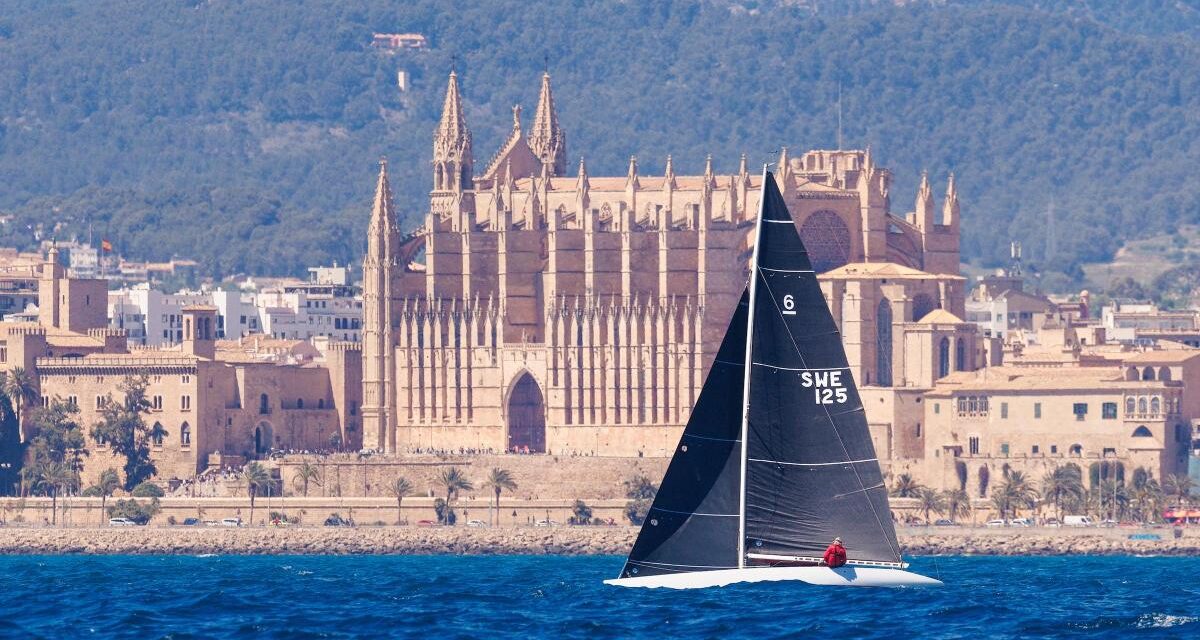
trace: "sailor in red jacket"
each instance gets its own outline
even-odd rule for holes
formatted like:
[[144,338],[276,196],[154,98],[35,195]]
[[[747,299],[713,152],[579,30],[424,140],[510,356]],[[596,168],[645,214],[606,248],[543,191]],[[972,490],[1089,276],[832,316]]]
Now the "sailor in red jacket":
[[847,555],[846,550],[842,544],[840,537],[836,537],[831,545],[825,551],[823,559],[825,564],[831,568],[836,568],[845,565],[847,561]]

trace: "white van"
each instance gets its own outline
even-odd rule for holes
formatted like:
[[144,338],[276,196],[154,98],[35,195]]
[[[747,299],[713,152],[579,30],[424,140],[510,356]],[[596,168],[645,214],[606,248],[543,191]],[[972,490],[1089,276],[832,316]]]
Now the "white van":
[[1095,525],[1088,515],[1064,515],[1062,524],[1066,527],[1090,527]]

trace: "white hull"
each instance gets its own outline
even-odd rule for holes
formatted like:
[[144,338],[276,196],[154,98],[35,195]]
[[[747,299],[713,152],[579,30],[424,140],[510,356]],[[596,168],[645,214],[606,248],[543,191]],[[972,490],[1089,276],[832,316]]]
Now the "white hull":
[[817,566],[801,567],[761,567],[679,573],[605,580],[605,584],[628,587],[687,589],[717,587],[740,583],[787,581],[797,581],[820,586],[894,587],[917,586],[941,586],[941,581],[899,569],[848,566],[835,569]]

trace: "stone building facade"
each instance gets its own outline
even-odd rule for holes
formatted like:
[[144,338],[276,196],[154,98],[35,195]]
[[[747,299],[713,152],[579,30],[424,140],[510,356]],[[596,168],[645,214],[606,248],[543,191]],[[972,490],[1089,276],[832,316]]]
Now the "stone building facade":
[[[151,454],[160,479],[190,478],[212,465],[235,465],[247,460],[264,457],[273,449],[329,450],[361,447],[359,412],[361,384],[360,352],[356,344],[328,342],[320,360],[297,365],[274,358],[250,357],[235,345],[216,340],[216,308],[194,305],[183,309],[184,340],[178,347],[36,358],[35,365],[45,406],[53,397],[73,401],[80,410],[79,422],[87,428],[99,421],[104,404],[121,401],[120,385],[128,377],[147,376],[147,396],[152,408],[144,421],[163,427],[167,435],[153,442]],[[96,445],[84,460],[83,482],[93,481],[105,468],[121,468],[123,461]]]
[[[549,76],[544,74],[532,127],[527,132],[515,107],[510,135],[486,164],[477,164],[457,77],[452,72],[433,144],[432,192],[423,226],[402,234],[392,205],[386,163],[380,168],[364,263],[363,386],[363,447],[391,452],[415,448],[461,448],[617,455],[666,455],[674,448],[744,284],[761,175],[742,157],[736,174],[717,175],[709,158],[701,175],[677,175],[668,156],[661,174],[647,175],[633,157],[624,176],[591,176],[582,158],[572,176],[567,173],[567,137],[558,120]],[[959,271],[959,207],[952,177],[940,211],[924,176],[913,213],[894,215],[890,205],[891,172],[877,165],[870,151],[813,151],[794,157],[784,148],[776,165],[776,178],[818,271],[831,272],[825,290],[848,336],[856,377],[866,385],[929,385],[934,378],[942,338],[964,341],[963,369],[982,363],[973,328],[961,322],[964,293]],[[934,309],[947,309],[947,315],[922,323]]]

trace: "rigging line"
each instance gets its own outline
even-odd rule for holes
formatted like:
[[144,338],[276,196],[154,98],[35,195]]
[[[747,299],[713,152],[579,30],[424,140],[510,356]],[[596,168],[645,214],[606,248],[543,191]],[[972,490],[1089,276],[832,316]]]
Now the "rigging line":
[[[897,543],[893,544],[891,538],[887,536],[886,528],[873,502],[868,498],[868,505],[888,543],[895,553],[897,558],[903,558]],[[849,452],[840,433],[836,422],[826,406],[822,405],[822,410],[828,419],[839,444],[848,459]],[[807,363],[789,327],[785,321],[784,327],[797,355],[803,366],[807,367]],[[782,310],[765,276],[758,272],[767,293],[776,309],[777,313],[782,314]],[[868,491],[856,467],[852,466],[851,468],[863,492]]]

